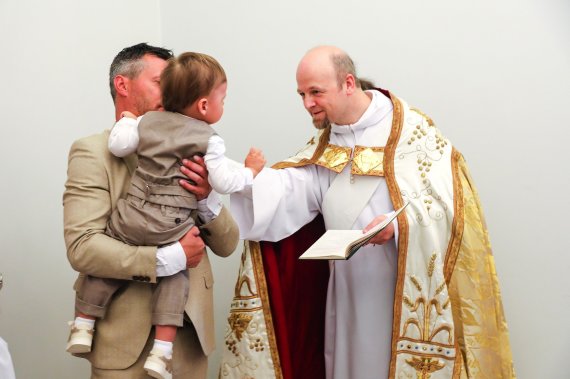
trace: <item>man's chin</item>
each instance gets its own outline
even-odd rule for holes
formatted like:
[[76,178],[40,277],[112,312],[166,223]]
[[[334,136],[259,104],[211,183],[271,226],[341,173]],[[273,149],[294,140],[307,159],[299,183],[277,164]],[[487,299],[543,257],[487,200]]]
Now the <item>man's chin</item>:
[[318,119],[313,118],[313,120],[312,121],[315,128],[320,130],[323,129],[327,128],[330,124],[330,120],[329,122],[328,118]]

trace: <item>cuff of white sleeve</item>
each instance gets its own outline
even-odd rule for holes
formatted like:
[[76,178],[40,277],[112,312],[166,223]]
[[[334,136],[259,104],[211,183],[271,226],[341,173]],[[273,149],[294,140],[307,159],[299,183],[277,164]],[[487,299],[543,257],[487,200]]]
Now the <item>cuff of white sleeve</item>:
[[221,211],[222,205],[221,200],[219,194],[212,190],[208,197],[199,201],[197,205],[198,215],[203,224],[207,224],[217,217]]
[[243,172],[244,182],[244,187],[253,185],[252,184],[254,179],[253,172],[251,169],[244,167],[242,168]]
[[181,271],[186,269],[187,258],[180,243],[176,241],[176,243],[163,247],[158,248],[156,258],[157,266],[156,271],[158,277],[169,276],[173,275]]

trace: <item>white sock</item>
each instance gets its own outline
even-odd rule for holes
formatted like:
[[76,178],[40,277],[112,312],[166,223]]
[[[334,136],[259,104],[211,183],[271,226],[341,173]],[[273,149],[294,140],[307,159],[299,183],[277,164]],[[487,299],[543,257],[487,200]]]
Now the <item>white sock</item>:
[[160,349],[163,353],[165,357],[165,358],[170,359],[172,358],[173,347],[173,343],[172,342],[155,339],[154,342],[153,349],[156,348]]
[[76,317],[74,323],[75,327],[77,327],[80,325],[84,325],[89,326],[89,329],[93,329],[95,324],[95,320],[93,319],[88,319],[80,317]]

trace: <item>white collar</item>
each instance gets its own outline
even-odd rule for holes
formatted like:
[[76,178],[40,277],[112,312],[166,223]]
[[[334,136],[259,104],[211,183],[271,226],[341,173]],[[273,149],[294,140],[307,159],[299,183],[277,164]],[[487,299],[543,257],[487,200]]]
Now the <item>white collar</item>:
[[343,125],[331,124],[331,130],[333,133],[344,134],[349,132],[367,128],[367,127],[376,125],[393,110],[393,105],[390,99],[383,94],[376,90],[364,91],[372,96],[371,102],[364,113],[356,123],[352,124]]

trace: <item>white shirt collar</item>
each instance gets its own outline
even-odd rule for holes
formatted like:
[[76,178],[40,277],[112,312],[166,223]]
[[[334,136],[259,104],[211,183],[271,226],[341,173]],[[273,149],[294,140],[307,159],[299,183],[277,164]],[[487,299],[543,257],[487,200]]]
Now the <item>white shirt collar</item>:
[[331,132],[342,134],[358,130],[367,128],[367,127],[376,125],[393,110],[393,105],[390,99],[383,94],[376,90],[370,90],[365,92],[372,95],[372,100],[365,112],[356,123],[352,124],[343,125],[331,124]]

